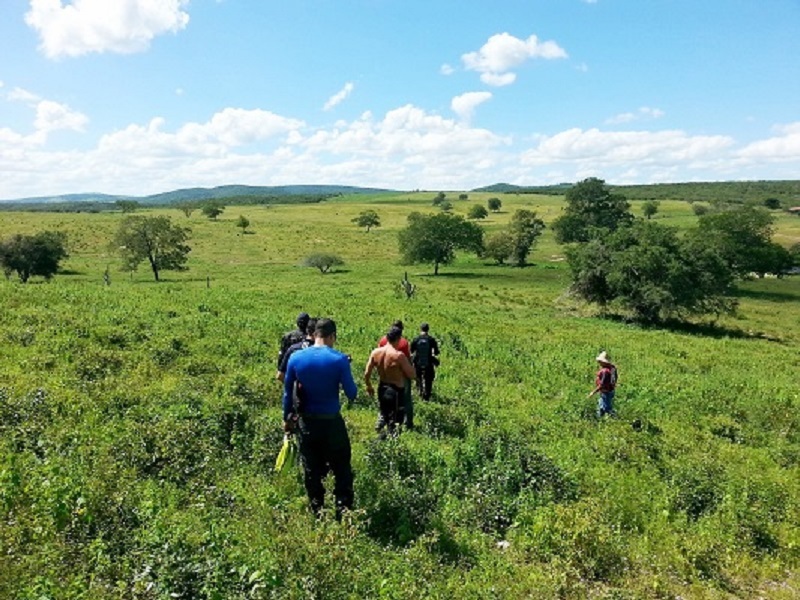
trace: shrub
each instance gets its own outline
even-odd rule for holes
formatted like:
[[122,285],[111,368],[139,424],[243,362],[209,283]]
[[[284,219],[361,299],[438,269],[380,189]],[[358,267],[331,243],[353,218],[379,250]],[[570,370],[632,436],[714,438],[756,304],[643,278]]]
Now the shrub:
[[330,272],[333,266],[337,266],[344,265],[344,261],[337,255],[324,253],[317,253],[309,256],[305,259],[304,264],[305,266],[317,268],[323,274]]

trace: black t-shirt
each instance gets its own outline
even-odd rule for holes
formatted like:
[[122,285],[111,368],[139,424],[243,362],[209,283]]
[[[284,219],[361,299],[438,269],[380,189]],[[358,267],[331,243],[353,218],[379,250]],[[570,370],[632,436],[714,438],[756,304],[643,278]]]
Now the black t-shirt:
[[432,363],[431,356],[438,356],[439,350],[436,339],[429,335],[425,334],[417,337],[412,341],[410,349],[413,357],[413,362],[416,366],[425,367]]
[[280,370],[285,354],[291,345],[301,342],[305,339],[305,334],[298,329],[289,332],[284,335],[281,340],[277,361],[277,366]]

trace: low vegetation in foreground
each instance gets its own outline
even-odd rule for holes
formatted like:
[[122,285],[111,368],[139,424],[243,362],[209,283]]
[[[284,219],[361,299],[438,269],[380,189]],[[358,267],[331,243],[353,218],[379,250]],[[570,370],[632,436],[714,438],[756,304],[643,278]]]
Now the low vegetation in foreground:
[[[241,206],[210,218],[173,209],[138,209],[137,216],[170,217],[173,226],[190,229],[180,270],[161,270],[157,283],[146,255],[137,262],[110,246],[128,214],[2,213],[0,238],[57,230],[66,236],[68,253],[54,277],[0,280],[0,596],[8,599],[325,598],[795,598],[800,592],[800,277],[749,279],[735,285],[736,313],[643,325],[614,312],[607,318],[567,293],[574,275],[550,227],[565,207],[563,196],[485,193],[447,194],[448,211],[432,205],[434,193],[353,195],[305,205]],[[418,430],[380,442],[374,432],[376,408],[364,392],[344,412],[353,444],[357,509],[342,522],[312,520],[298,471],[272,472],[282,439],[279,385],[273,380],[278,341],[301,310],[337,320],[339,348],[352,355],[357,377],[373,345],[397,317],[412,330],[426,320],[442,348],[442,364],[431,401],[416,403]],[[521,264],[456,250],[451,263],[402,266],[398,237],[410,213],[467,215],[477,202],[491,209],[486,217],[469,221],[489,238],[504,231],[531,245]],[[620,370],[615,419],[596,420],[591,392],[598,351],[608,350]],[[648,222],[689,231],[700,222],[688,202],[663,198]],[[800,219],[780,212],[773,239],[787,248],[800,241]],[[306,267],[307,257],[332,254],[344,264],[327,272]],[[516,210],[527,210],[529,228],[511,222]],[[358,219],[373,210],[380,220],[369,227]],[[643,203],[633,201],[629,211],[644,217]],[[399,286],[406,273],[412,295]]]

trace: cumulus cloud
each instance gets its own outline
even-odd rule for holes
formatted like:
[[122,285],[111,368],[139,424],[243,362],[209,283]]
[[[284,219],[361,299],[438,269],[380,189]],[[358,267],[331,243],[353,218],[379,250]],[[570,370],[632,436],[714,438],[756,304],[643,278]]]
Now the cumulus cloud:
[[523,41],[505,32],[491,36],[485,44],[477,51],[467,53],[462,55],[461,60],[466,69],[480,73],[481,80],[488,85],[497,86],[509,85],[515,81],[516,75],[512,70],[535,58],[548,59],[566,58],[568,53],[553,41],[540,41],[536,35],[532,35]]
[[451,108],[462,120],[467,121],[471,120],[476,107],[492,98],[492,92],[480,91],[482,92],[468,92],[455,97],[451,101]]
[[186,27],[190,16],[182,9],[188,4],[188,0],[75,0],[65,3],[60,0],[30,0],[30,8],[25,17],[25,22],[40,35],[40,48],[48,58],[73,57],[95,52],[135,53],[146,50],[154,37],[170,32],[175,33]]
[[24,103],[36,112],[33,122],[34,132],[27,136],[21,136],[30,143],[41,144],[46,142],[49,133],[60,130],[69,130],[79,132],[83,132],[89,121],[88,117],[82,113],[71,108],[67,105],[52,100],[44,99],[32,92],[21,88],[15,88],[6,95],[9,101]]
[[754,160],[772,162],[785,162],[792,161],[800,164],[800,121],[788,124],[776,126],[775,130],[778,135],[749,144],[740,150],[736,154],[740,160],[745,162]]
[[645,107],[640,107],[637,111],[618,114],[606,120],[606,124],[622,124],[647,119],[658,119],[664,116],[665,112],[657,108]]
[[354,88],[354,84],[351,82],[347,82],[342,89],[328,99],[322,109],[327,112],[345,100],[352,92]]
[[454,73],[455,69],[450,65],[445,63],[440,68],[440,73],[443,75],[448,76]]

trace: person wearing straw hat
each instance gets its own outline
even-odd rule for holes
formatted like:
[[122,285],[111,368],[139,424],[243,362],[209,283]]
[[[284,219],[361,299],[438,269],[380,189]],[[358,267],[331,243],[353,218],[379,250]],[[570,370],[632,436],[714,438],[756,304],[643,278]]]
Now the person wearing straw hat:
[[596,375],[595,383],[595,387],[588,396],[589,398],[598,393],[600,394],[597,411],[598,419],[605,415],[614,416],[613,402],[617,380],[617,368],[611,361],[610,357],[606,351],[602,351],[596,358],[600,368]]

